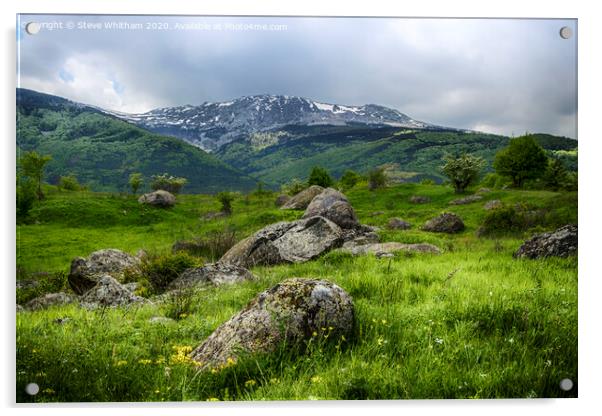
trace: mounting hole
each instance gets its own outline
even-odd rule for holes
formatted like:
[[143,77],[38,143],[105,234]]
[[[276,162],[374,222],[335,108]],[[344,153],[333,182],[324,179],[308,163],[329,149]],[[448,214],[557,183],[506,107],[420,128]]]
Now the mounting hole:
[[570,391],[573,387],[573,381],[570,379],[566,378],[560,381],[560,386],[561,390],[566,391]]
[[572,37],[573,32],[571,28],[567,26],[565,26],[561,28],[559,33],[560,33],[561,38],[566,39],[568,39]]
[[40,389],[38,384],[36,383],[28,383],[25,388],[25,392],[30,395],[33,396],[38,394]]

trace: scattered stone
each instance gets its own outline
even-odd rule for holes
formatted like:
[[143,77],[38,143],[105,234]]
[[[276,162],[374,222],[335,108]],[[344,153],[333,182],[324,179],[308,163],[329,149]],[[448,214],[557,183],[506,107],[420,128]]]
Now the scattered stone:
[[484,188],[480,188],[477,190],[477,194],[480,194],[487,193],[491,192],[491,189],[490,188],[482,187]]
[[50,293],[33,299],[26,303],[24,308],[30,310],[39,310],[54,306],[58,306],[72,303],[76,300],[74,296],[67,294],[63,292],[57,293]]
[[81,306],[91,309],[102,307],[112,307],[123,306],[138,302],[145,302],[144,298],[135,295],[123,286],[116,280],[108,274],[100,276],[100,277],[96,285],[81,297]]
[[374,217],[382,215],[386,214],[385,213],[385,211],[376,211],[369,214],[370,217]]
[[17,290],[22,289],[31,289],[36,287],[39,285],[39,281],[34,279],[20,279],[16,281],[16,288]]
[[86,259],[79,257],[74,259],[71,264],[70,273],[68,277],[69,284],[76,294],[82,295],[94,287],[102,275],[109,274],[120,281],[123,277],[123,273],[126,269],[138,267],[141,262],[140,258],[131,255],[122,251],[114,249],[106,249],[94,252]]
[[538,234],[523,244],[514,254],[514,258],[531,258],[529,259],[544,258],[553,256],[562,257],[567,257],[578,253],[578,229],[577,225],[566,225],[553,232]]
[[156,324],[170,324],[175,322],[176,321],[172,319],[167,317],[161,316],[154,316],[149,319],[150,324],[151,323]]
[[129,282],[131,283],[126,283],[122,285],[123,287],[133,293],[139,288],[140,284],[137,282]]
[[343,335],[350,336],[353,327],[354,311],[352,299],[342,288],[328,281],[302,278],[292,278],[284,281],[261,293],[242,310],[215,330],[207,339],[190,354],[190,358],[198,363],[200,369],[209,369],[227,365],[238,358],[239,353],[260,353],[273,352],[281,342],[286,341],[287,345],[294,345],[315,337],[322,339],[324,335],[337,339]]
[[487,210],[499,209],[499,208],[503,207],[503,203],[499,200],[490,200],[492,201],[488,201],[484,206],[484,209]]
[[63,325],[71,321],[72,321],[72,319],[68,317],[63,317],[65,318],[57,318],[53,320],[53,324],[54,323],[58,325]]
[[176,201],[176,197],[168,191],[162,190],[158,190],[153,192],[142,195],[138,200],[139,203],[159,207],[165,208],[174,206]]
[[228,215],[227,213],[220,211],[214,211],[206,213],[203,217],[203,219],[207,220],[211,220],[216,219],[227,217]]
[[479,195],[470,195],[463,198],[458,199],[450,201],[449,204],[452,205],[462,205],[472,203],[481,200],[483,197]]
[[323,187],[317,185],[313,185],[300,192],[288,200],[281,208],[282,209],[305,210],[313,199],[323,191],[325,191]]
[[343,240],[343,232],[340,227],[324,217],[314,217],[291,222],[281,222],[267,226],[253,235],[236,244],[220,259],[220,263],[231,264],[247,268],[257,265],[273,265],[283,263],[297,263],[311,260],[324,252],[341,245]]
[[427,231],[433,232],[450,233],[456,233],[464,230],[465,226],[463,222],[460,217],[455,214],[451,213],[444,213],[430,220],[422,227],[422,230]]
[[401,251],[406,252],[418,253],[441,254],[441,250],[437,247],[431,244],[424,243],[414,244],[407,244],[396,242],[387,242],[383,243],[377,243],[361,245],[358,245],[346,242],[340,250],[355,255],[374,254],[378,257],[383,257],[383,254],[390,254]]
[[282,194],[278,196],[275,201],[275,205],[278,207],[282,207],[283,206],[290,201],[291,197],[290,196],[285,194]]
[[313,199],[307,208],[302,218],[309,218],[319,216],[329,219],[340,227],[346,229],[357,227],[359,224],[353,208],[346,197],[340,192],[331,188],[327,188]]
[[432,200],[428,197],[424,196],[419,196],[413,195],[415,196],[411,196],[409,200],[411,203],[418,204],[430,203],[431,201]]
[[392,218],[388,221],[387,226],[387,228],[391,229],[404,230],[410,229],[412,227],[411,224],[399,218]]
[[136,257],[141,260],[143,260],[147,258],[148,257],[148,253],[143,249],[139,249],[136,254]]
[[177,278],[170,283],[167,288],[169,290],[179,290],[187,288],[191,288],[199,285],[210,284],[217,286],[228,284],[232,284],[248,280],[255,280],[256,278],[250,271],[242,267],[231,264],[226,264],[218,262],[218,263],[209,264],[202,267],[187,269]]

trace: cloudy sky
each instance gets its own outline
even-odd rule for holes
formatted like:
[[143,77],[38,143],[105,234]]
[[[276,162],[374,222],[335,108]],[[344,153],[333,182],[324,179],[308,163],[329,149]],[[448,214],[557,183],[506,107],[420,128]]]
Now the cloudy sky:
[[[18,34],[19,86],[122,112],[142,112],[159,107],[228,100],[246,95],[269,93],[301,96],[324,102],[352,105],[372,103],[393,107],[416,119],[442,125],[510,135],[531,132],[544,132],[577,138],[576,25],[575,20],[509,20],[333,18],[299,18],[68,16],[21,15]],[[26,34],[22,27],[31,21],[42,23],[42,29],[35,35]],[[558,35],[562,26],[573,28],[573,36],[566,41]]]

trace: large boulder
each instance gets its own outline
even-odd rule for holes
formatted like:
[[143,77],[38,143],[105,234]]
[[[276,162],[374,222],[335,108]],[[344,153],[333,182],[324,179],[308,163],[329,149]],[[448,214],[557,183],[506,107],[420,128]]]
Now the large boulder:
[[472,203],[480,200],[484,198],[480,195],[471,195],[458,199],[453,200],[448,203],[451,205],[463,205]]
[[283,263],[298,263],[310,260],[329,250],[342,244],[344,234],[341,228],[328,219],[318,216],[291,222],[282,222],[270,225],[238,243],[234,246],[220,259],[220,263],[231,264],[247,268],[257,265],[271,265]]
[[95,286],[102,275],[109,274],[118,280],[122,279],[123,273],[126,269],[139,267],[141,259],[116,249],[105,249],[94,252],[86,259],[79,257],[72,260],[68,281],[75,294],[82,295]]
[[282,209],[305,210],[313,199],[319,194],[324,191],[323,187],[317,185],[313,185],[300,192],[288,200],[281,208]]
[[177,278],[170,283],[167,288],[169,290],[179,290],[208,284],[218,286],[228,284],[232,284],[248,280],[255,280],[256,278],[248,269],[231,264],[218,263],[209,264],[202,267],[192,268],[186,270]]
[[577,254],[578,248],[578,229],[577,225],[566,225],[553,232],[538,234],[523,244],[514,254],[514,258],[531,258],[529,259],[552,257],[550,256],[563,257],[567,257],[571,255]]
[[84,307],[91,309],[102,307],[110,307],[125,306],[132,303],[145,302],[144,298],[134,295],[131,291],[127,289],[111,276],[106,274],[99,277],[96,285],[81,297],[80,304]]
[[392,254],[396,252],[422,253],[435,254],[440,254],[441,250],[437,247],[431,244],[426,243],[408,244],[396,242],[375,243],[359,245],[351,243],[345,243],[340,250],[355,255],[373,254],[380,257],[386,254]]
[[164,190],[156,190],[156,191],[142,195],[138,200],[139,203],[144,204],[165,208],[174,206],[176,201],[175,196],[169,192]]
[[38,310],[47,308],[53,306],[59,306],[67,304],[72,303],[76,300],[75,296],[67,294],[63,292],[57,293],[49,293],[31,300],[25,304],[24,309],[31,310]]
[[411,224],[399,218],[391,218],[388,222],[387,224],[387,228],[397,230],[406,230],[411,228]]
[[302,218],[307,218],[319,216],[329,219],[340,227],[346,229],[357,227],[359,224],[353,208],[346,197],[338,191],[332,188],[328,188],[313,198],[307,208]]
[[299,278],[294,278],[286,280],[263,292],[255,298],[242,310],[216,329],[204,342],[191,352],[190,358],[198,363],[201,369],[214,368],[227,365],[232,360],[236,361],[240,353],[258,353],[273,352],[281,342],[286,341],[287,345],[294,345],[318,336],[322,339],[326,336],[333,338],[351,334],[354,318],[354,311],[352,299],[342,288],[328,281]]
[[464,230],[465,226],[463,222],[460,217],[455,214],[451,213],[444,213],[428,221],[422,228],[422,230],[426,231],[446,233],[456,233]]

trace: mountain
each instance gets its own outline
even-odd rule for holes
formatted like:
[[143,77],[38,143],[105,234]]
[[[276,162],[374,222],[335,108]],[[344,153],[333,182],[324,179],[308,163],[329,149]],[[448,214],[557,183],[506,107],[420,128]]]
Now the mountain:
[[97,191],[123,191],[127,189],[128,177],[132,172],[140,172],[144,175],[147,187],[152,175],[165,173],[187,178],[188,182],[183,189],[187,193],[213,193],[225,190],[247,191],[256,187],[255,180],[204,151],[179,139],[152,133],[108,114],[94,107],[70,101],[66,99],[25,89],[17,89],[17,152],[35,150],[42,154],[50,154],[53,160],[47,165],[46,178],[51,183],[57,183],[61,176],[74,174],[80,182]]
[[[285,126],[309,126],[322,125],[345,126],[353,125],[376,126],[388,126],[425,129],[438,127],[413,119],[397,110],[373,104],[353,106],[323,103],[300,97],[277,95],[253,95],[225,102],[206,103],[196,106],[191,105],[161,108],[140,114],[129,114],[110,111],[106,111],[115,116],[151,131],[180,138],[207,151],[215,151],[227,144],[238,139],[265,140],[262,134],[277,130]],[[273,141],[274,137],[266,138]]]

